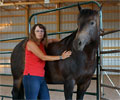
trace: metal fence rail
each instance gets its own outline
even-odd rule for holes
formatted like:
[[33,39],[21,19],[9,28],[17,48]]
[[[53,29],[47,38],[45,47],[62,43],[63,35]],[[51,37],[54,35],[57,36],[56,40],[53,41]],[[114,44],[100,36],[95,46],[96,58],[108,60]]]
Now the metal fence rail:
[[[101,83],[100,84],[101,88],[103,88],[101,91],[102,94],[102,91],[104,95],[104,88],[104,87],[111,88],[111,89],[115,89],[119,96],[120,96],[120,91],[119,93],[120,87],[115,86],[113,82],[106,72],[112,72],[119,73],[120,71],[119,69],[106,69],[102,68],[103,66],[101,61],[101,70],[100,68],[102,78],[101,79]],[[100,51],[100,55],[106,54],[119,53],[120,53],[120,49],[116,50],[104,51]],[[104,72],[107,77],[112,85],[112,86],[105,84],[104,85],[102,72]],[[104,32],[101,34],[100,35],[101,39],[106,35],[112,34],[116,32],[120,31],[120,30],[114,30],[112,31]],[[103,100],[107,100],[105,97]],[[102,59],[102,58],[101,57],[101,59]],[[101,96],[102,96],[103,95],[101,95]]]

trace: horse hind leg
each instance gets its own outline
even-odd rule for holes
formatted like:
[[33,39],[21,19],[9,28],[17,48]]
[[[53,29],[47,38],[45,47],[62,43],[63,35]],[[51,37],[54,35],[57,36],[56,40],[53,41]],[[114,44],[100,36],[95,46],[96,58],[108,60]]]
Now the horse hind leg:
[[12,99],[15,100],[23,100],[24,98],[24,91],[22,81],[21,79],[16,79],[18,80],[14,80],[14,82],[12,92]]
[[21,86],[19,92],[18,98],[21,98],[19,99],[24,100],[24,90],[23,83],[21,83]]

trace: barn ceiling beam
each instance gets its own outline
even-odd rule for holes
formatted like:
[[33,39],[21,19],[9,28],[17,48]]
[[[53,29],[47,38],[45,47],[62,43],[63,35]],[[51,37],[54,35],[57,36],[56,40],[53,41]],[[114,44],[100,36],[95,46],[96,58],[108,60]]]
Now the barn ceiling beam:
[[[25,1],[17,2],[19,1],[13,2],[14,1],[9,2],[5,2],[1,5],[0,6],[9,6],[22,5],[29,5],[40,4],[44,4],[45,3],[44,0],[39,0],[41,1]],[[60,3],[73,2],[79,2],[92,1],[90,0],[50,0],[50,3]],[[96,1],[107,1],[105,0],[93,0]]]

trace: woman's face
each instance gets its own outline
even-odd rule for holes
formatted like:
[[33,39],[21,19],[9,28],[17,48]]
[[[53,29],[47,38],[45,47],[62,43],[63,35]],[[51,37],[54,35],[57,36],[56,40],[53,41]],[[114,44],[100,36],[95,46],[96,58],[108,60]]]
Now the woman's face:
[[38,40],[42,40],[44,36],[44,31],[41,27],[40,29],[39,26],[36,26],[35,31],[35,35]]

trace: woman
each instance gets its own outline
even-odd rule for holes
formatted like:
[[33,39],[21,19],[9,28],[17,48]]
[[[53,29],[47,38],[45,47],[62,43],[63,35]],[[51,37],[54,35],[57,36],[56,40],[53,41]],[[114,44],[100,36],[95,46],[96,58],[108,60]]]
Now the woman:
[[[60,55],[58,56],[54,56],[46,55],[46,53],[44,49],[44,45],[45,46],[47,42],[46,41],[47,36],[46,32],[46,28],[41,24],[35,24],[32,29],[31,32],[29,39],[26,44],[25,55],[25,67],[24,72],[23,83],[25,90],[26,100],[37,100],[37,96],[38,98],[39,96],[40,100],[49,100],[50,98],[48,88],[46,84],[46,82],[44,78],[45,70],[44,72],[45,61],[52,61],[64,59],[68,58],[71,54],[71,51],[64,51],[60,57]],[[57,40],[48,40],[48,44],[49,42],[53,42]]]

